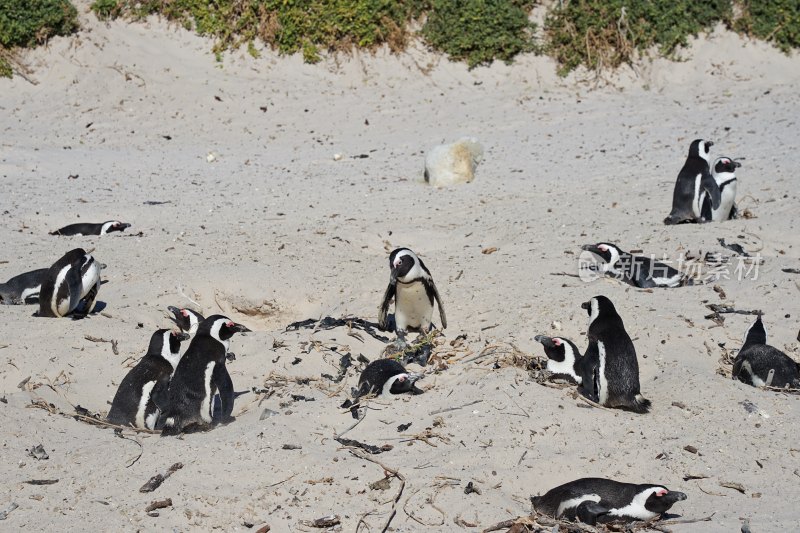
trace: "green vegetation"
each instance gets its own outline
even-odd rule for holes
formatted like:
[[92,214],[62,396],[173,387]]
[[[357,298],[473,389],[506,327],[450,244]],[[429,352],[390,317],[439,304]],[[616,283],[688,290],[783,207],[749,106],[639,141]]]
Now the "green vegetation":
[[737,3],[741,8],[741,15],[733,22],[732,27],[737,31],[759,39],[770,41],[786,54],[793,48],[800,48],[800,2],[796,0],[743,0]]
[[11,65],[9,61],[14,55],[13,49],[17,47],[29,47],[44,43],[52,36],[69,34],[77,30],[77,12],[74,6],[67,0],[0,0],[0,77],[10,77],[12,72]]

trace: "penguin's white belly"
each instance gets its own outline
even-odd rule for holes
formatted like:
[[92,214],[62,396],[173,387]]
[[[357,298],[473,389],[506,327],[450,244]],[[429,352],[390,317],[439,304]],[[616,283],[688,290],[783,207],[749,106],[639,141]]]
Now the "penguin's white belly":
[[736,191],[736,181],[731,182],[726,184],[722,190],[721,195],[721,200],[719,208],[715,210],[712,209],[712,221],[723,221],[728,220],[735,201]]
[[603,342],[597,341],[599,358],[598,379],[598,391],[599,404],[606,405],[608,398],[608,382],[605,375],[606,355],[606,351]]
[[212,404],[212,399],[211,382],[213,371],[216,363],[212,361],[207,365],[204,377],[205,395],[202,401],[200,411],[201,418],[207,423],[211,423],[212,419],[212,414],[211,410]]
[[99,283],[100,279],[100,269],[95,260],[86,273],[83,274],[82,279],[81,298],[83,298],[90,292],[93,287]]
[[694,194],[693,198],[692,207],[693,213],[696,219],[700,220],[703,199],[706,193],[701,193],[701,188],[702,174],[699,173],[695,178],[694,189]]
[[150,381],[145,383],[142,389],[142,393],[137,410],[135,420],[135,426],[139,428],[153,429],[154,423],[152,427],[147,425],[147,422],[151,417],[147,417],[148,420],[146,420],[145,414],[147,405],[150,399],[151,393],[157,381]]
[[433,310],[433,306],[429,299],[423,282],[416,282],[406,285],[397,283],[395,318],[397,330],[405,330],[408,328],[425,328],[430,327]]

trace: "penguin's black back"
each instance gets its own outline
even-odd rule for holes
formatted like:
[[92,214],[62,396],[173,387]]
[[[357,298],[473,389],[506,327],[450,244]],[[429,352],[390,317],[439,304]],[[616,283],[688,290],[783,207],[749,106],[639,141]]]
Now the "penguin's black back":
[[53,235],[69,236],[82,235],[86,236],[91,235],[100,235],[104,223],[73,223],[50,233]]
[[[77,248],[68,252],[53,264],[48,270],[41,284],[39,301],[40,305],[39,316],[56,317],[51,307],[53,296],[56,292],[56,302],[68,296],[76,306],[80,296],[82,284],[81,273],[81,266],[86,252],[81,248]],[[56,288],[59,273],[65,266],[72,266],[62,284]],[[70,310],[75,307],[71,303]]]
[[765,384],[768,379],[769,372],[774,369],[774,374],[770,386],[781,388],[788,386],[794,388],[800,387],[800,369],[797,363],[782,351],[772,346],[763,344],[749,344],[738,353],[733,365],[732,376],[742,382],[753,385],[753,374]]
[[379,359],[368,364],[362,373],[359,380],[358,397],[364,396],[371,393],[377,394],[381,394],[384,385],[390,378],[396,375],[406,373],[406,369],[397,361],[393,359]]

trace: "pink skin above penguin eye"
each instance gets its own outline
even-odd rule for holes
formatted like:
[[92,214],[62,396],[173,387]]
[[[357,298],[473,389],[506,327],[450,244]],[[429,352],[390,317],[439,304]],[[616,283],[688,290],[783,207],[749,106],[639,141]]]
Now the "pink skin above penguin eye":
[[402,383],[403,382],[406,380],[406,376],[405,375],[401,375],[397,380],[397,381]]
[[665,495],[669,492],[666,490],[660,490],[656,492],[656,496],[660,497]]
[[234,326],[234,323],[231,321],[227,321],[225,325],[230,328]]
[[598,249],[604,252],[607,251],[608,251],[608,247],[604,245],[600,245],[599,247],[598,245]]
[[181,313],[183,316],[188,318],[189,316],[189,314],[187,310],[182,308]]
[[562,344],[561,340],[556,338],[553,342],[554,342],[555,346],[560,346]]

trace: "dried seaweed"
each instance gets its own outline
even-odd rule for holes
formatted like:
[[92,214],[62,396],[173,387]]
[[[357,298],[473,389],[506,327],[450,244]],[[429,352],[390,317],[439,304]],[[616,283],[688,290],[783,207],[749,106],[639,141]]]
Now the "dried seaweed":
[[357,317],[351,317],[335,318],[328,316],[321,319],[308,319],[291,323],[285,328],[285,332],[296,331],[300,329],[329,330],[338,327],[346,327],[350,329],[358,329],[368,334],[374,338],[382,342],[389,342],[389,338],[378,334],[376,330],[380,330],[380,326],[376,323],[371,322]]

